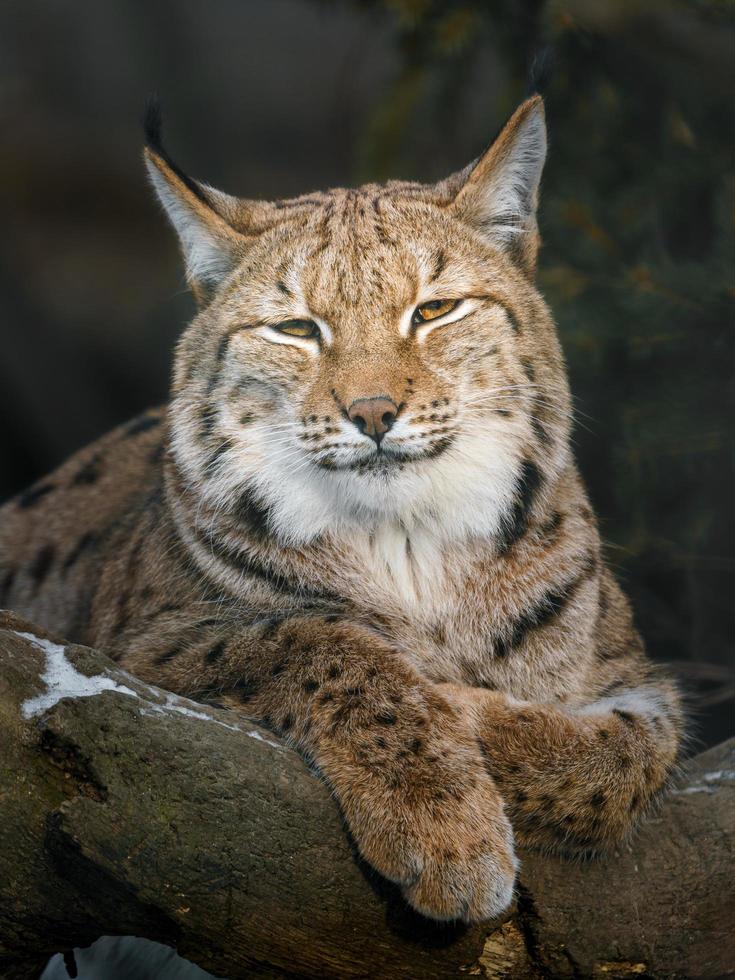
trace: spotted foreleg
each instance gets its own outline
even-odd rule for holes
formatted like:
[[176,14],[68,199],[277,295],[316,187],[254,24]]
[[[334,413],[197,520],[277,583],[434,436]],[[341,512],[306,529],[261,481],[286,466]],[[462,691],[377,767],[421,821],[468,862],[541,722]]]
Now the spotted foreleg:
[[675,767],[682,734],[682,714],[678,695],[672,683],[665,681],[618,689],[615,693],[573,708],[520,702],[497,693],[454,687],[453,697],[464,701],[466,716],[471,718],[490,773],[504,796],[518,842],[523,845],[566,852],[596,852],[615,846],[628,836],[640,818],[660,796]]
[[477,921],[497,916],[512,900],[515,871],[512,832],[500,795],[486,768],[477,740],[459,712],[389,646],[360,626],[319,617],[280,620],[276,617],[206,646],[179,646],[177,655],[158,662],[157,674],[140,663],[129,664],[148,679],[197,698],[216,700],[260,721],[286,738],[319,768],[334,790],[362,856],[384,876],[401,885],[407,900],[419,911],[436,919]]

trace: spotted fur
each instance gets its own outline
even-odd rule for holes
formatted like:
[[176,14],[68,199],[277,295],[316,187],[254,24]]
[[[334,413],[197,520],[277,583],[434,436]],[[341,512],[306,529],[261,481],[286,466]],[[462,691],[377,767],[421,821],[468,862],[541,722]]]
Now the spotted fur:
[[[57,632],[100,646],[149,682],[256,717],[299,749],[329,781],[363,856],[402,889],[415,908],[438,919],[483,919],[500,913],[511,901],[516,865],[513,841],[564,851],[594,851],[622,840],[664,786],[676,759],[682,725],[677,691],[645,658],[627,601],[604,563],[596,523],[569,449],[570,401],[564,364],[551,315],[533,283],[538,239],[535,214],[546,141],[542,103],[535,97],[520,107],[491,148],[475,164],[435,186],[392,182],[268,203],[231,198],[184,175],[161,148],[158,120],[152,117],[146,161],[160,199],[176,228],[200,311],[177,345],[170,404],[111,433],[2,509],[0,582],[6,603]],[[457,302],[436,320],[417,319],[416,309],[443,299]],[[352,409],[366,399],[381,399],[371,429]],[[312,324],[302,336],[289,335],[279,325],[296,320]]]

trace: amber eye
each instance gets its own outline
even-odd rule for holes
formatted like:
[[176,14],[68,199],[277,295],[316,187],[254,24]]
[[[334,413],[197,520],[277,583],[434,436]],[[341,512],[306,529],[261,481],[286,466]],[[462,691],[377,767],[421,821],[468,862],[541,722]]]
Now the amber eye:
[[294,319],[279,323],[273,328],[277,331],[294,337],[316,339],[320,337],[320,332],[316,323],[310,320],[302,319]]
[[425,303],[417,307],[413,314],[412,322],[415,326],[438,318],[445,315],[455,309],[459,304],[460,300],[445,299],[441,299]]

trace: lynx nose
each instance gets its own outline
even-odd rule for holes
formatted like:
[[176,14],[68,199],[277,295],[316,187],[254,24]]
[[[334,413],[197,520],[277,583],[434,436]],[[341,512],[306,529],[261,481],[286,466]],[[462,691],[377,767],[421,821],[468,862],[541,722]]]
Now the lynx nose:
[[397,418],[398,406],[390,399],[381,395],[381,397],[362,398],[354,401],[347,410],[347,416],[362,434],[366,435],[373,439],[378,447],[386,432],[390,430]]

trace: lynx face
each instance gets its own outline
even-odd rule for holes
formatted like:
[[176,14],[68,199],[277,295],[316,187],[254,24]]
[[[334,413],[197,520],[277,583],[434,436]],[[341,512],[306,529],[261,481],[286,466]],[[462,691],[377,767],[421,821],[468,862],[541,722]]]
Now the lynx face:
[[562,466],[568,410],[567,384],[552,322],[532,282],[537,244],[535,204],[546,142],[541,101],[534,98],[520,108],[491,149],[476,164],[436,186],[396,183],[329,192],[270,204],[236,200],[188,179],[170,162],[155,138],[146,155],[154,184],[181,238],[190,280],[203,308],[182,339],[177,354],[171,416],[174,457],[188,484],[218,509],[236,509],[244,498],[262,510],[269,526],[283,541],[303,542],[325,532],[395,523],[409,530],[421,525],[446,538],[500,533],[528,471]]

